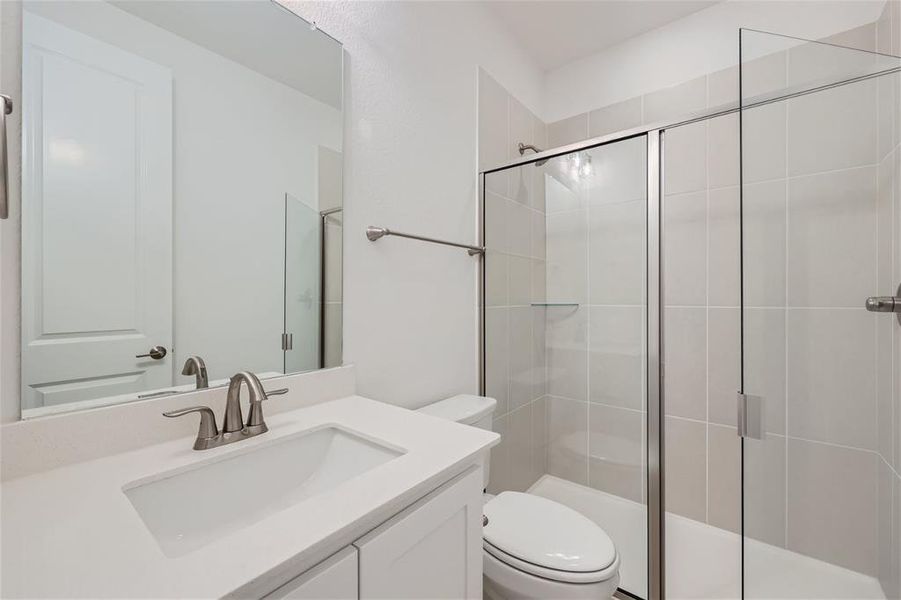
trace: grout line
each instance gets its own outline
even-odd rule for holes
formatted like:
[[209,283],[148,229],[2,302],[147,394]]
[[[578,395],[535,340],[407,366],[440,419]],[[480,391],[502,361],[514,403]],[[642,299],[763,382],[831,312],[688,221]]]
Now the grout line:
[[[789,289],[789,201],[790,186],[787,178],[790,146],[789,141],[789,111],[786,105],[783,114],[783,123],[785,136],[783,149],[785,158],[783,166],[784,217],[784,267],[783,304],[788,307]],[[785,377],[783,394],[784,402],[784,430],[787,436],[789,429],[789,421],[788,417],[790,397],[789,392],[789,351],[788,344],[789,338],[788,329],[789,325],[788,310],[783,312],[783,345],[785,349],[784,362],[784,369]],[[789,508],[788,504],[789,490],[789,472],[788,463],[789,447],[787,437],[784,443],[783,466],[784,470],[783,505],[783,545],[788,549],[789,531]],[[785,82],[788,83],[790,77],[789,54],[785,54],[784,69]]]
[[[709,125],[705,120],[704,124],[705,154],[705,236],[705,371],[705,497],[705,523],[710,522],[710,374],[710,252],[711,238],[710,234],[711,210],[709,185],[710,175],[709,167],[710,135]],[[706,78],[705,83],[709,101],[709,78]]]

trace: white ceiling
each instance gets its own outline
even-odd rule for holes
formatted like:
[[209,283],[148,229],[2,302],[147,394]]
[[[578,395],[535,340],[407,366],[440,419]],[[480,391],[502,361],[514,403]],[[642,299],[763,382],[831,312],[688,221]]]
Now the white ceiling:
[[595,53],[630,38],[662,26],[717,3],[719,0],[559,0],[483,0],[483,4],[502,22],[543,69],[550,70],[572,61]]

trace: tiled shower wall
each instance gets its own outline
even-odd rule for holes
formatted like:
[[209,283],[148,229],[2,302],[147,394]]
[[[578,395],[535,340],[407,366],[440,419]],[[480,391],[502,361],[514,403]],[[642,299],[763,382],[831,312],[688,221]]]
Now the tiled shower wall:
[[[531,304],[543,302],[545,295],[545,199],[543,170],[530,165],[521,168],[485,176],[486,239],[486,393],[498,401],[493,427],[502,437],[501,443],[492,450],[490,491],[525,490],[546,471],[546,394],[544,309]],[[546,126],[481,68],[479,74],[479,168],[495,166],[518,156],[518,142],[546,147]]]
[[[888,598],[901,598],[901,325],[892,321],[892,315],[877,315],[876,333],[877,457],[877,555],[879,580]],[[878,295],[896,295],[895,289],[901,282],[901,74],[879,79],[879,86],[877,158],[879,162],[877,177],[877,269],[876,282]],[[901,0],[890,0],[877,24],[876,39],[878,52],[901,56]]]
[[[901,567],[901,332],[888,315],[870,315],[860,307],[868,294],[892,295],[901,277],[901,149],[901,84],[897,75],[754,109],[745,113],[746,390],[765,397],[767,441],[747,443],[746,528],[758,539],[878,577],[889,598],[898,598]],[[602,236],[591,213],[591,193],[555,176],[552,162],[544,170],[532,167],[531,188],[514,182],[524,175],[488,178],[488,191],[497,212],[487,220],[505,223],[506,232],[489,233],[488,390],[502,405],[495,426],[508,440],[492,460],[495,489],[523,489],[545,472],[635,500],[642,500],[644,421],[642,301],[612,300],[608,319],[591,298],[591,270],[604,263],[593,258],[592,238],[612,241],[644,216],[623,214]],[[738,120],[734,114],[668,131],[665,164],[667,511],[737,532],[740,522],[740,444],[735,428],[735,400],[741,362],[739,329]],[[546,126],[548,148],[736,102],[737,67]],[[509,267],[526,245],[511,253],[508,239],[512,230],[540,239],[545,247],[530,246],[532,299],[579,302],[580,307],[531,308],[531,376],[520,380],[525,358],[511,328],[511,315],[523,307],[524,266]],[[744,85],[773,90],[824,65],[818,50],[801,49],[746,65]],[[901,7],[892,0],[879,21],[829,40],[839,44],[901,55]],[[509,115],[506,130],[480,125],[480,166],[495,165],[512,156],[523,133],[512,135]],[[607,280],[629,288],[630,274],[643,273],[643,250],[620,238],[621,260],[636,267],[609,273]],[[502,89],[481,86],[496,97],[492,108],[480,93],[480,113],[497,114],[516,104]],[[516,212],[515,198],[546,218],[546,235]],[[532,396],[511,399],[524,380],[532,381]],[[482,151],[488,138],[495,139],[494,156]],[[620,402],[600,386],[618,386]],[[594,365],[608,361],[606,379]],[[504,243],[492,253],[492,234]],[[546,358],[540,342],[546,320]]]

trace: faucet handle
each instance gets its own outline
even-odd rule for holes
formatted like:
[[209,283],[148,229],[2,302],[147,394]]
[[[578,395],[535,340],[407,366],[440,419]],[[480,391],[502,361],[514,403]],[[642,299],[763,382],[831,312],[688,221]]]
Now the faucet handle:
[[205,406],[196,406],[162,413],[166,417],[173,418],[178,417],[192,413],[200,413],[201,417],[197,437],[195,441],[194,448],[199,450],[206,448],[209,440],[216,437],[219,433],[216,423],[215,415],[209,407]]
[[281,389],[269,390],[264,390],[264,394],[267,399],[270,396],[278,395],[282,395],[286,394],[289,390],[289,388],[279,388]]

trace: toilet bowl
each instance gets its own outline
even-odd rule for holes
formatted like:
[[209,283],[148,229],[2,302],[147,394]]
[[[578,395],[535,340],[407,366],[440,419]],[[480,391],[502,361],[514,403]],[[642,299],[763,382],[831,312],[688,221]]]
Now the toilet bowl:
[[[612,541],[598,525],[580,513],[555,501],[531,494],[505,490],[496,496],[485,495],[483,534],[483,571],[485,596],[493,600],[521,599],[526,600],[591,600],[612,598],[619,582],[619,556]],[[434,416],[489,429],[496,401],[490,398],[468,395],[460,395],[428,405],[419,410]],[[488,482],[487,460],[485,467],[485,487]]]

